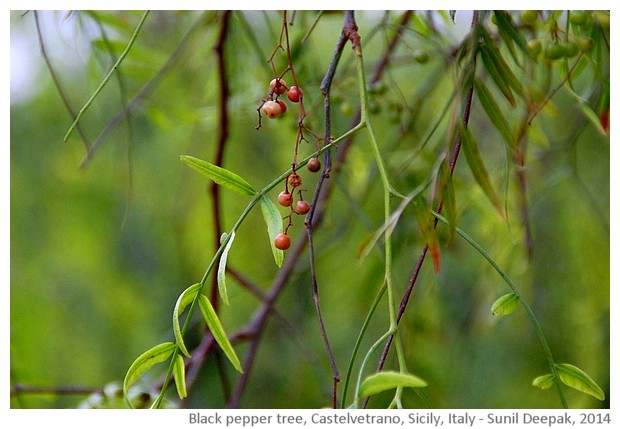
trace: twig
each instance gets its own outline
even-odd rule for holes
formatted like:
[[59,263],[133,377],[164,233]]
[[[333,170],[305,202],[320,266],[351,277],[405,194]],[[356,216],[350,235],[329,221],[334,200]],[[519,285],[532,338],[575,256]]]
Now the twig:
[[121,54],[114,65],[106,75],[100,84],[88,100],[80,110],[75,118],[75,119],[67,131],[63,139],[66,143],[67,142],[71,134],[76,127],[84,113],[86,112],[95,99],[103,89],[113,74],[118,68],[126,56],[129,52],[138,36],[149,13],[149,10],[145,11],[131,37],[125,49]]
[[[64,104],[72,119],[75,120],[77,116],[74,111],[70,103],[59,79],[51,63],[51,61],[47,53],[40,26],[38,13],[35,9],[34,13],[35,23],[41,54],[45,62],[53,82]],[[77,130],[82,140],[87,152],[90,150],[90,145],[88,141],[88,138],[82,129],[81,126],[77,125]]]
[[[405,311],[414,287],[419,275],[421,268],[429,249],[428,244],[425,244],[418,259],[406,290],[401,300],[396,319],[398,325]],[[466,127],[469,122],[474,89],[473,80],[468,90],[462,120]],[[449,175],[453,174],[460,151],[461,143],[461,136],[457,137],[451,156],[449,167]],[[377,373],[383,369],[395,335],[391,335],[388,340],[381,355],[377,368]],[[472,28],[476,25],[479,13],[475,12],[472,21]],[[443,206],[443,198],[439,203],[437,211],[439,214]],[[365,408],[369,398],[366,398],[363,405]],[[435,219],[434,226],[437,226],[438,219]]]

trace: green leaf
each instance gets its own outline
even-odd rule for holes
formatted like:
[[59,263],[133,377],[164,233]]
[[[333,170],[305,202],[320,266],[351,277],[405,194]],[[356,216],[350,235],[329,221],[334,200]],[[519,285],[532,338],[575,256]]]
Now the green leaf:
[[514,148],[516,144],[516,140],[513,135],[513,133],[507,120],[499,107],[492,94],[483,82],[482,80],[476,78],[475,83],[476,94],[482,106],[492,123],[507,143],[510,148]]
[[237,356],[236,355],[234,350],[228,339],[226,334],[216,313],[207,297],[201,293],[197,299],[204,318],[212,334],[226,356],[238,372],[243,373],[241,365]]
[[450,244],[455,234],[457,223],[457,212],[455,192],[451,175],[449,171],[449,167],[447,160],[441,164],[440,176],[442,176],[441,193],[443,201],[444,212],[449,223],[449,231],[448,242]]
[[153,347],[141,355],[132,363],[125,376],[123,384],[123,392],[126,398],[128,398],[128,391],[131,386],[136,383],[138,379],[154,365],[166,361],[174,352],[177,346],[174,342],[166,342]]
[[218,184],[240,194],[252,196],[256,194],[256,190],[251,185],[238,175],[228,170],[210,163],[187,155],[181,155],[180,160],[189,166],[207,177]]
[[173,371],[174,379],[178,394],[180,399],[184,399],[187,395],[187,391],[185,377],[185,367],[182,355],[177,354],[174,360]]
[[[508,40],[514,41],[519,48],[528,56],[532,57],[532,54],[527,42],[522,32],[517,29],[512,21],[510,14],[505,11],[493,11],[498,23],[498,28],[502,37],[509,47],[510,47]],[[518,60],[511,48],[511,53],[516,62]]]
[[401,373],[390,371],[384,371],[372,375],[366,378],[362,383],[360,389],[360,397],[363,398],[369,396],[388,390],[400,387],[409,387],[413,388],[426,387],[427,383],[423,379],[411,374]]
[[486,70],[509,103],[512,107],[516,107],[516,101],[509,85],[504,78],[502,74],[492,59],[488,49],[483,46],[480,50],[481,57],[483,61]]
[[607,134],[598,116],[590,106],[585,103],[580,103],[579,106],[583,114],[601,135],[606,136]]
[[434,218],[429,205],[425,197],[421,195],[417,195],[413,201],[414,214],[418,223],[419,229],[424,239],[433,260],[435,274],[438,273],[440,268],[440,253],[438,235],[434,223]]
[[565,363],[556,365],[556,367],[559,377],[563,384],[584,393],[592,396],[601,401],[605,400],[605,395],[603,391],[600,387],[589,375],[579,368],[570,364]]
[[519,302],[519,297],[516,293],[511,293],[502,296],[493,303],[492,308],[492,315],[506,315],[510,314],[514,312],[518,306]]
[[553,386],[554,382],[555,382],[555,378],[553,374],[548,374],[537,377],[532,384],[533,386],[541,389],[542,390],[546,390]]
[[467,162],[476,180],[487,196],[503,218],[505,218],[505,213],[501,201],[492,184],[491,180],[482,160],[475,138],[468,127],[461,126],[459,129],[462,141],[462,147],[464,151]]
[[281,267],[284,259],[284,252],[281,250],[276,248],[274,242],[275,236],[283,231],[283,224],[282,217],[278,209],[272,201],[267,196],[263,196],[260,201],[261,205],[261,211],[266,224],[270,241],[272,251],[275,262],[278,267]]
[[218,290],[223,302],[227,305],[229,305],[229,302],[227,293],[227,289],[225,280],[226,268],[228,253],[231,247],[235,237],[235,231],[233,230],[230,234],[225,237],[227,241],[226,245],[221,255],[218,267],[217,278]]
[[184,309],[192,302],[202,287],[199,283],[191,286],[184,290],[178,298],[173,311],[173,333],[177,344],[180,350],[186,357],[191,357],[185,346],[179,320],[179,316],[183,313]]

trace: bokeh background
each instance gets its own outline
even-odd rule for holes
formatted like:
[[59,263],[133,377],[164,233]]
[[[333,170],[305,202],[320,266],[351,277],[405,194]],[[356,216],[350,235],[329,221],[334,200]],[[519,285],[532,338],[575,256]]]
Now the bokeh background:
[[[222,12],[152,12],[122,66],[84,116],[81,125],[91,144],[128,102],[131,119],[116,122],[88,163],[78,133],[62,142],[71,120],[42,57],[33,12],[11,11],[10,229],[11,233],[10,366],[11,408],[65,408],[124,405],[122,401],[102,400],[101,388],[113,392],[135,357],[155,344],[172,340],[171,315],[177,296],[188,286],[199,281],[216,248],[208,181],[178,161],[181,154],[214,160],[218,129],[219,92],[215,51]],[[610,354],[610,182],[609,135],[601,132],[579,106],[577,93],[596,115],[604,112],[609,86],[609,48],[600,38],[572,82],[572,91],[562,87],[528,129],[526,160],[528,216],[532,240],[529,256],[515,169],[499,134],[476,100],[470,122],[490,175],[508,209],[507,221],[501,218],[476,183],[464,159],[459,160],[454,179],[460,227],[481,244],[522,290],[540,321],[556,361],[576,364],[594,378],[607,394],[604,402],[564,387],[571,408],[608,407]],[[531,386],[534,377],[550,372],[537,336],[523,308],[504,318],[491,315],[491,303],[510,290],[490,265],[459,236],[447,244],[447,229],[440,227],[442,266],[437,275],[427,259],[401,326],[409,371],[430,382],[424,393],[435,408],[553,408],[561,406],[555,390],[542,391]],[[456,88],[453,53],[468,30],[472,13],[458,12],[455,25],[444,13],[415,13],[379,85],[370,94],[377,108],[372,118],[395,188],[406,194],[431,175],[446,146],[449,115],[444,110]],[[382,191],[366,135],[361,133],[350,147],[345,164],[331,179],[335,188],[314,243],[323,315],[341,373],[345,373],[357,336],[384,276],[381,246],[362,259],[359,250],[383,221]],[[295,111],[256,130],[256,109],[273,75],[266,61],[277,43],[282,17],[278,12],[233,12],[224,49],[228,73],[230,129],[223,164],[259,189],[290,167],[296,132]],[[285,321],[272,317],[263,332],[254,367],[240,405],[249,408],[310,408],[330,405],[331,373],[314,310],[306,248],[275,307]],[[138,12],[39,12],[40,35],[69,102],[77,112],[124,48],[142,14]],[[341,29],[342,13],[325,13],[302,44],[318,13],[298,12],[290,32],[295,70],[303,85],[309,128],[322,135],[322,99],[319,88]],[[243,222],[230,253],[229,265],[265,292],[278,273],[258,208]],[[207,358],[187,401],[180,404],[171,388],[171,406],[221,407],[237,376],[231,367]],[[406,210],[394,233],[394,284],[400,300],[423,245],[413,212]],[[359,102],[352,50],[346,46],[333,86],[334,137],[348,130]],[[369,74],[384,51],[403,13],[378,11],[357,13]],[[560,82],[571,59],[552,62],[542,57],[516,71],[539,101]],[[230,306],[219,306],[223,325],[231,334],[247,323],[260,301],[229,277]],[[222,227],[229,230],[250,200],[222,190]],[[382,301],[360,348],[364,351],[388,328],[387,309]],[[479,71],[515,130],[524,115],[524,105],[512,109],[484,71]],[[522,31],[527,39],[549,39],[547,13],[531,28]],[[609,21],[589,17],[598,34],[609,34]],[[158,366],[142,385],[147,392],[163,373]],[[412,392],[405,392],[404,406],[424,406]],[[204,329],[197,323],[187,343],[196,346]],[[291,231],[293,242],[306,231],[298,219]],[[306,174],[304,187],[311,196],[317,178]],[[299,155],[309,156],[316,146],[302,143]],[[386,406],[389,395],[372,400],[370,406]],[[234,347],[242,360],[248,348],[243,341]],[[413,60],[420,49],[429,54],[426,62]],[[507,47],[497,40],[504,56],[512,61]],[[567,28],[565,15],[558,17],[561,32]],[[386,366],[397,368],[391,355]]]

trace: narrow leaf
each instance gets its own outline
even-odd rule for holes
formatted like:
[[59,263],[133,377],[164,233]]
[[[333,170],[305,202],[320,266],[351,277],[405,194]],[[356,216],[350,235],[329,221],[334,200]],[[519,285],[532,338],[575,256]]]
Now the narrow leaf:
[[598,384],[585,372],[579,368],[570,364],[565,363],[556,365],[556,369],[563,384],[584,393],[592,396],[601,401],[605,400],[605,394]]
[[283,231],[283,226],[282,217],[278,209],[272,201],[264,195],[260,200],[261,206],[261,211],[266,224],[272,251],[276,265],[281,268],[284,258],[284,252],[281,250],[276,248],[274,242],[275,236]]
[[185,366],[183,358],[181,355],[177,354],[174,361],[173,370],[174,379],[178,394],[180,399],[184,399],[187,395],[187,391],[185,377]]
[[475,86],[477,97],[491,122],[499,132],[510,148],[515,148],[516,142],[509,124],[491,93],[481,79],[475,79]]
[[514,90],[523,97],[525,93],[521,82],[514,74],[511,67],[506,62],[498,49],[493,42],[489,34],[485,32],[483,36],[485,39],[485,43],[483,46],[483,50],[488,54],[491,61],[500,74],[501,78]]
[[421,233],[424,239],[433,260],[434,269],[435,273],[438,273],[440,269],[440,259],[439,242],[436,228],[434,226],[434,218],[427,200],[422,196],[417,196],[413,202],[414,213]]
[[233,348],[228,339],[226,334],[216,313],[207,297],[201,293],[198,298],[199,305],[204,318],[212,334],[226,356],[238,372],[243,373],[240,362]]
[[503,296],[498,299],[493,303],[492,308],[492,315],[507,315],[513,313],[516,309],[519,303],[519,297],[516,293],[511,293]]
[[542,390],[546,390],[553,386],[554,382],[555,382],[555,378],[553,374],[548,374],[537,377],[532,384],[533,386],[541,389]]
[[184,343],[183,337],[180,326],[179,317],[187,306],[192,302],[201,288],[201,284],[194,284],[183,291],[177,300],[173,312],[173,333],[177,344],[180,350],[186,357],[191,357]]
[[366,378],[362,383],[360,389],[360,397],[364,398],[384,391],[400,387],[409,387],[413,388],[426,387],[427,383],[423,379],[411,374],[401,373],[390,371],[384,371],[372,375]]
[[512,107],[516,107],[516,101],[514,97],[513,93],[508,83],[504,78],[502,74],[492,59],[488,49],[483,46],[480,50],[481,57],[483,61],[486,70],[509,103]]
[[449,229],[448,244],[450,244],[455,234],[457,222],[457,212],[455,191],[447,162],[442,163],[440,174],[442,175],[441,193],[443,201],[444,212],[449,223]]
[[462,141],[462,147],[464,151],[467,162],[476,180],[487,196],[503,218],[505,218],[504,208],[501,203],[501,201],[492,184],[491,180],[482,160],[476,141],[470,129],[463,126],[459,128]]
[[165,342],[154,347],[148,350],[141,355],[132,363],[125,376],[123,384],[123,391],[126,399],[128,396],[128,391],[131,386],[136,383],[138,379],[154,365],[166,361],[173,353],[176,347],[176,344],[172,342]]
[[227,293],[227,289],[225,280],[226,268],[228,253],[231,247],[235,237],[234,229],[230,234],[226,236],[227,242],[225,247],[221,255],[218,267],[217,278],[218,290],[223,302],[227,305],[229,305],[229,302]]
[[591,107],[585,103],[580,103],[579,106],[583,114],[601,135],[606,136],[607,133],[600,120],[600,119]]
[[[533,56],[527,42],[522,32],[517,29],[512,21],[510,14],[505,11],[494,11],[494,14],[498,22],[498,28],[503,38],[508,45],[508,40],[514,41],[519,48],[528,56]],[[511,51],[516,62],[518,60],[512,50]]]
[[180,160],[189,166],[207,177],[216,183],[233,191],[243,195],[247,195],[251,196],[256,194],[256,190],[246,181],[236,174],[228,170],[205,161],[186,155],[181,155]]

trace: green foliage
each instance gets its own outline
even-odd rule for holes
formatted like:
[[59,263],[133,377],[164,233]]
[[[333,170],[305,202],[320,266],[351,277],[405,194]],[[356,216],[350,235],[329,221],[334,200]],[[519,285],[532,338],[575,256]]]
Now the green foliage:
[[[92,11],[69,14],[38,12],[39,27],[32,14],[11,14],[11,33],[31,42],[37,81],[30,98],[11,101],[11,404],[12,408],[121,407],[123,396],[133,407],[346,407],[370,395],[368,407],[504,408],[607,407],[609,386],[609,247],[610,243],[609,116],[609,11],[430,12],[355,12],[361,43],[354,48],[348,40],[336,62],[333,52],[343,24],[343,12],[297,11],[284,35],[280,11],[140,12]],[[288,112],[276,121],[256,114],[275,74],[304,89],[303,105],[287,102]],[[293,170],[303,176],[303,185],[290,191],[314,206],[307,217],[272,203]],[[28,386],[97,386],[86,396],[31,394]],[[294,245],[285,252],[274,247],[274,236],[286,230]],[[329,90],[330,131],[321,86],[334,63]],[[304,166],[317,155],[332,170],[311,174]],[[52,34],[69,28],[73,45],[53,43]],[[331,398],[334,365],[348,371]],[[388,338],[394,338],[382,370],[373,374]],[[37,30],[46,44],[47,58],[38,57]],[[558,356],[588,369],[589,375],[572,365],[555,363]],[[314,302],[319,303],[326,335],[320,329]],[[543,55],[543,46],[558,45],[555,55]]]

